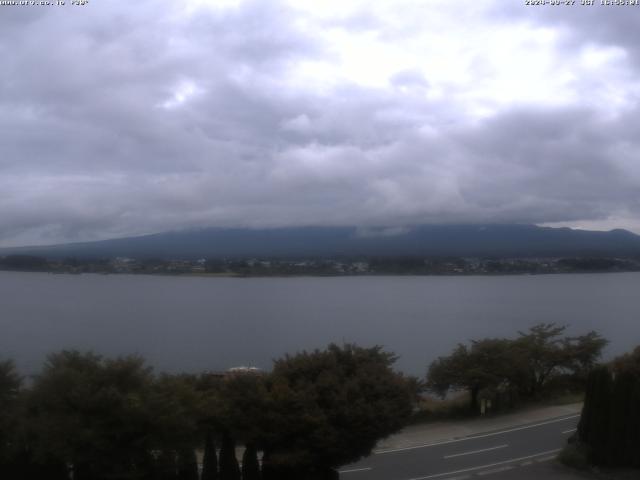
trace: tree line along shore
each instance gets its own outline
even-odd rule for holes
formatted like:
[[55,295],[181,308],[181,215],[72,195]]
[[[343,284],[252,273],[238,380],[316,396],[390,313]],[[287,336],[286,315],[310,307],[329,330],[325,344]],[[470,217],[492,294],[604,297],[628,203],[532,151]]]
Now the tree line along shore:
[[[287,355],[275,361],[270,372],[238,368],[222,373],[174,374],[156,373],[138,356],[107,358],[90,352],[62,351],[49,356],[37,376],[22,379],[11,360],[0,361],[0,478],[11,480],[38,479],[73,480],[240,480],[337,479],[337,468],[370,454],[377,442],[411,422],[432,418],[423,400],[430,396],[448,397],[452,392],[466,392],[468,400],[463,410],[465,415],[478,415],[490,408],[494,413],[573,392],[586,393],[585,410],[567,457],[582,459],[583,463],[638,467],[640,384],[640,348],[605,365],[598,363],[606,341],[596,331],[569,337],[564,326],[543,322],[511,338],[485,338],[456,346],[451,353],[432,362],[424,379],[408,377],[392,369],[396,356],[379,346],[366,348],[351,344],[329,345],[326,349]],[[608,444],[607,454],[599,455],[601,444]],[[236,458],[236,447],[242,447],[242,459]],[[618,434],[613,425],[624,427],[624,434]]]
[[640,259],[635,257],[604,257],[600,256],[503,258],[499,257],[397,257],[281,258],[216,258],[182,259],[117,257],[113,258],[83,258],[71,257],[54,259],[29,255],[0,255],[0,270],[79,274],[84,273],[115,274],[119,273],[130,274],[198,275],[221,276],[255,276],[259,277],[312,275],[317,276],[392,275],[487,275],[585,273],[590,272],[631,272],[640,271]]

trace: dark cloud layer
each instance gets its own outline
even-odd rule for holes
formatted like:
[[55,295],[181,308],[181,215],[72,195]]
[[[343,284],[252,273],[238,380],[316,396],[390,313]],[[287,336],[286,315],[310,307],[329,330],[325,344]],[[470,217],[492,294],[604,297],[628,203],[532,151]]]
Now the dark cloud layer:
[[464,12],[446,2],[381,2],[379,7],[338,2],[322,11],[281,2],[249,0],[226,6],[192,0],[159,9],[157,1],[112,1],[81,7],[0,7],[0,245],[98,239],[197,226],[380,225],[393,227],[430,222],[522,222],[639,228],[640,196],[638,93],[640,7],[569,7],[562,12],[489,2]]

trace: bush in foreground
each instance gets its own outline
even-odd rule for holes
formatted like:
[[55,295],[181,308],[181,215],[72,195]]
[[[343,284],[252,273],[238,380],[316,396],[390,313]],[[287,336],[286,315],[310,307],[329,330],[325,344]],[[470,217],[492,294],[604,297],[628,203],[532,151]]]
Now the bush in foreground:
[[416,394],[413,383],[391,369],[396,357],[378,347],[362,348],[352,345],[330,345],[327,350],[288,356],[276,361],[269,383],[269,433],[263,441],[265,455],[264,462],[275,478],[332,478],[331,469],[353,462],[370,453],[378,441],[402,428],[410,417]]
[[[23,388],[11,362],[0,364],[0,479],[21,480],[34,478],[89,480],[194,480],[198,477],[195,449],[205,449],[203,479],[240,480],[241,474],[235,455],[235,444],[248,446],[243,471],[245,479],[337,479],[336,468],[370,453],[377,441],[401,428],[411,415],[416,383],[391,370],[395,357],[378,347],[362,348],[352,345],[330,345],[327,349],[285,357],[276,361],[272,373],[263,375],[247,374],[155,375],[139,356],[108,359],[95,354],[65,351],[51,355],[29,388]],[[263,451],[263,469],[259,471],[257,451]],[[215,443],[221,446],[220,457],[216,457]]]
[[574,443],[570,443],[563,448],[558,457],[559,461],[566,465],[566,466],[580,470],[586,470],[589,466],[586,450],[584,446]]

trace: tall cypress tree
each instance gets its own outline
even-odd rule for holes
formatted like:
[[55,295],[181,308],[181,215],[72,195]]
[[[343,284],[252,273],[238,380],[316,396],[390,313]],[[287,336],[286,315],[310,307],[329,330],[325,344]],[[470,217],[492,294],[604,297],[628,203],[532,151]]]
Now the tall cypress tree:
[[609,456],[609,427],[611,414],[612,396],[612,377],[610,371],[605,367],[594,371],[595,377],[595,381],[592,404],[591,427],[592,436],[588,442],[591,448],[591,452],[592,461],[597,464],[606,464]]
[[604,462],[607,455],[607,447],[609,428],[608,429],[611,410],[611,391],[612,381],[611,374],[607,368],[603,366],[595,369],[589,374],[587,391],[582,416],[578,430],[579,437],[582,442],[590,447],[590,453],[591,461],[600,464]]
[[177,480],[177,469],[176,456],[174,451],[168,450],[163,450],[160,454],[157,461],[157,469],[158,475],[160,480]]
[[199,480],[197,461],[195,451],[191,448],[183,448],[178,455],[178,480]]
[[613,371],[605,366],[594,369],[589,375],[586,396],[578,431],[579,440],[586,446],[590,462],[597,465],[620,467],[640,467],[640,376],[629,367],[612,366]]
[[595,368],[589,374],[587,378],[586,389],[581,415],[578,425],[577,430],[578,437],[582,443],[588,444],[592,437],[594,406],[593,404],[595,396],[596,380]]
[[257,456],[257,450],[255,444],[249,442],[246,446],[243,456],[242,465],[242,480],[260,480],[261,477],[260,472],[260,468]]
[[201,480],[218,480],[218,463],[214,438],[212,432],[208,431],[205,438],[205,446],[203,460],[203,468]]
[[237,461],[235,449],[235,442],[228,432],[225,432],[222,439],[222,443],[220,453],[220,474],[219,476],[220,480],[241,480],[241,472]]
[[271,460],[270,462],[270,457],[269,453],[266,449],[263,453],[262,462],[262,467],[261,472],[262,480],[278,480],[277,472],[273,467]]
[[631,409],[629,413],[629,419],[630,427],[628,431],[629,435],[627,443],[630,457],[630,466],[637,468],[640,468],[640,378],[635,379],[633,391],[630,397],[630,401]]
[[635,445],[632,445],[634,434],[640,426],[640,425],[634,425],[633,416],[634,410],[640,409],[640,404],[633,404],[635,385],[636,382],[633,376],[625,372],[619,374],[615,377],[612,395],[612,407],[609,437],[609,449],[607,461],[608,465],[631,465],[633,460],[632,456]]

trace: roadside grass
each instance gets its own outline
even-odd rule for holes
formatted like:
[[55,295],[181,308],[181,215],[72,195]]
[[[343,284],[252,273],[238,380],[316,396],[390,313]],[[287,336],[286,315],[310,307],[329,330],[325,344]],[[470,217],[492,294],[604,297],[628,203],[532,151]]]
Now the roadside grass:
[[573,392],[569,393],[566,393],[555,396],[550,397],[544,400],[542,404],[550,406],[559,406],[585,402],[584,401],[585,396],[584,392]]
[[[445,420],[453,420],[479,417],[480,415],[469,410],[470,397],[468,392],[456,392],[450,394],[444,399],[427,394],[422,396],[408,424],[419,424]],[[546,396],[536,400],[521,401],[512,406],[489,410],[486,415],[496,416],[538,406],[562,406],[584,402],[584,393],[565,392],[560,394]]]
[[563,464],[574,469],[585,471],[589,469],[588,456],[584,446],[574,442],[566,445],[561,451],[558,456],[558,460]]
[[468,392],[458,392],[447,397],[447,398],[441,399],[428,395],[423,396],[418,405],[416,410],[410,420],[410,424],[415,424],[426,423],[441,420],[466,418],[474,416],[469,409],[469,403],[470,401]]

